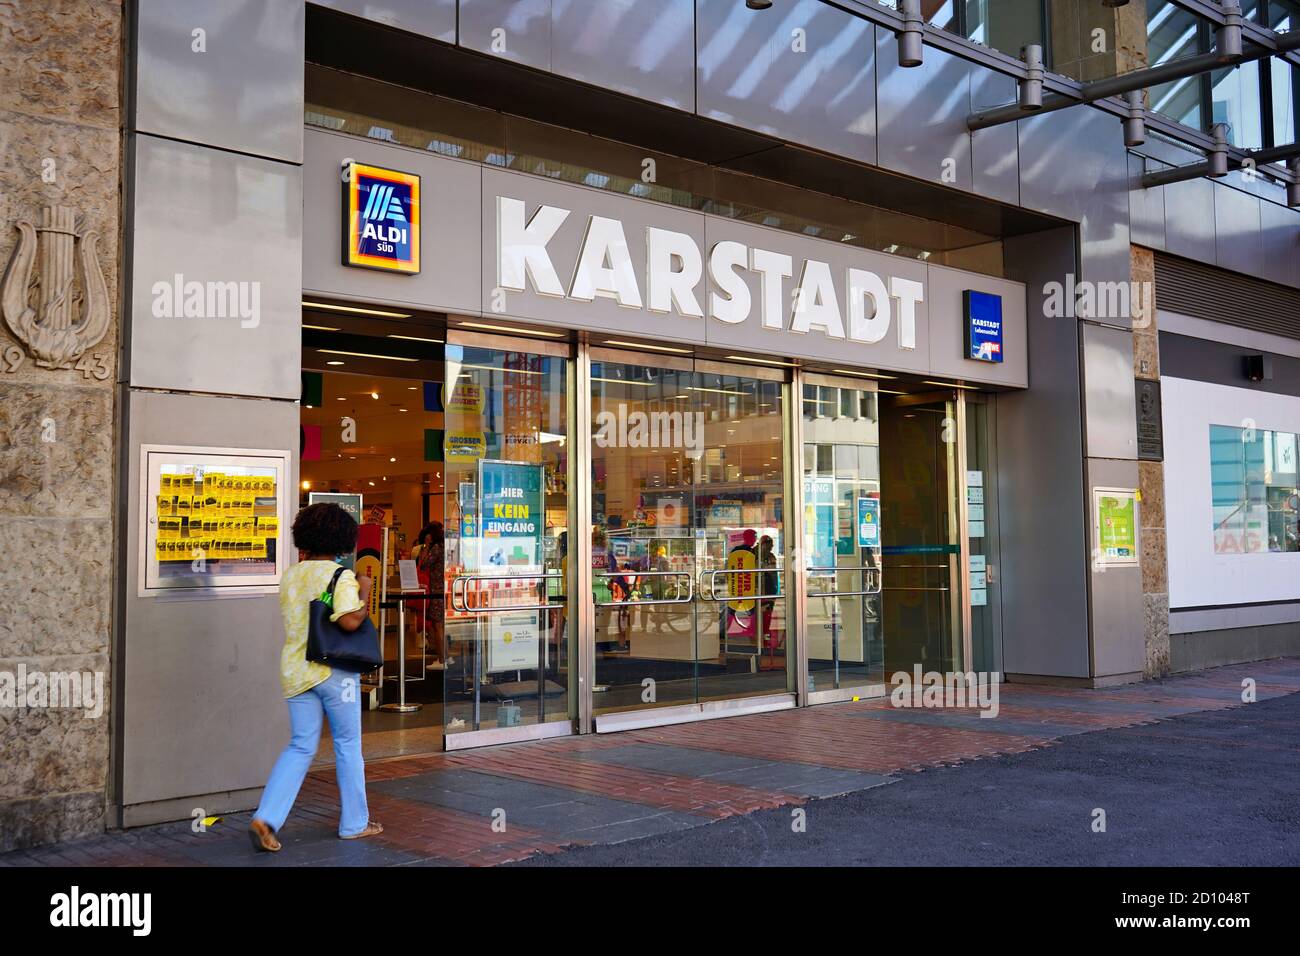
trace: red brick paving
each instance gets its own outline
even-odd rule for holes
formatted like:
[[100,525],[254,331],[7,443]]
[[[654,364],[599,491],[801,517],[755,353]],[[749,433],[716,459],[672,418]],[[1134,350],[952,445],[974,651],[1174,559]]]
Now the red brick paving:
[[[979,721],[966,728],[925,722],[925,710],[916,711],[917,720],[876,719],[863,712],[890,709],[888,698],[737,717],[607,735],[563,738],[483,749],[376,761],[366,767],[369,782],[409,778],[440,770],[457,769],[715,819],[804,801],[799,797],[726,782],[583,760],[583,754],[642,742],[879,774],[890,774],[1050,746],[1060,731],[1099,730],[1156,723],[1171,714],[1237,707],[1243,677],[1256,679],[1259,699],[1300,691],[1300,668],[1293,659],[1240,665],[1154,683],[1093,690],[1047,685],[1003,685],[999,715],[1020,726],[1042,724],[1043,734],[1011,734],[981,729]],[[368,843],[415,858],[456,865],[490,865],[563,848],[546,833],[510,823],[506,833],[493,832],[491,818],[372,790],[369,798],[374,817],[386,823],[385,834]],[[0,865],[133,866],[195,865],[196,840],[210,841],[203,847],[246,845],[243,830],[248,814],[232,814],[225,823],[196,838],[186,822],[114,833],[74,843],[0,855]],[[291,819],[292,834],[327,835],[335,830],[339,811],[332,767],[309,773]],[[1086,705],[1107,702],[1105,710]]]

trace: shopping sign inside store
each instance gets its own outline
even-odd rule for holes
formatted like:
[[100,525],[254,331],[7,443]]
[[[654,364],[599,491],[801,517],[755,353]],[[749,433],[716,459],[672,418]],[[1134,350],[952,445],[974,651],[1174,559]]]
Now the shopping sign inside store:
[[[624,308],[703,319],[707,310],[710,320],[733,325],[755,321],[764,329],[867,343],[881,342],[894,325],[899,349],[916,349],[917,306],[924,301],[925,285],[919,281],[857,268],[833,268],[832,264],[726,240],[713,243],[706,258],[693,236],[679,231],[645,227],[645,264],[635,264],[622,220],[590,214],[575,262],[558,263],[571,279],[565,286],[549,245],[572,212],[559,206],[541,205],[528,217],[524,200],[496,196],[497,282],[502,290],[524,292],[530,287],[539,295],[589,302],[606,297]],[[706,269],[710,283],[703,302],[697,291]],[[744,274],[757,276],[757,303]]]

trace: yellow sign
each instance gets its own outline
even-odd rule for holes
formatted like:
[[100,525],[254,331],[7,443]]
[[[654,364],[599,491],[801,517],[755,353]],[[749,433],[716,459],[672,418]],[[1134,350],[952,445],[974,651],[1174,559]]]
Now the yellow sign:
[[758,595],[757,559],[753,552],[742,549],[736,549],[727,557],[727,570],[741,572],[726,575],[728,598],[739,598],[728,602],[731,609],[738,612],[752,611],[756,602],[752,599]]
[[477,383],[460,381],[454,386],[448,406],[448,412],[467,414],[481,414],[484,407],[484,388]]
[[486,440],[482,431],[447,431],[445,439],[444,457],[449,461],[454,460],[467,461],[480,459],[484,457],[486,446]]

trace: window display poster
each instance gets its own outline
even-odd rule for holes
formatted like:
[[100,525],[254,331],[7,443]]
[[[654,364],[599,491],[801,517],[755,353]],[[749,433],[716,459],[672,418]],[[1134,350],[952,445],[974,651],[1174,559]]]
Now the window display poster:
[[331,503],[336,504],[349,514],[359,525],[363,523],[363,496],[358,493],[309,492],[308,499],[308,504],[325,503]]
[[1107,564],[1134,564],[1138,563],[1136,502],[1137,494],[1136,489],[1095,488],[1093,492],[1095,531],[1100,560]]
[[539,612],[535,610],[521,611],[504,611],[485,615],[488,620],[488,632],[486,672],[491,673],[537,669],[539,664],[540,638]]
[[480,527],[483,541],[480,559],[481,570],[497,574],[513,573],[532,574],[542,573],[544,525],[543,465],[506,461],[484,460],[479,463]]
[[878,498],[865,496],[857,498],[858,508],[857,520],[858,530],[858,547],[875,548],[880,547],[880,502]]
[[709,515],[709,525],[714,526],[734,526],[742,523],[742,515],[743,503],[738,500],[719,500],[714,501],[710,506]]
[[[834,484],[833,479],[815,479],[805,478],[804,493],[805,520],[804,524],[805,546],[810,568],[834,569],[837,565],[836,556],[837,550]],[[835,570],[809,571],[809,576],[834,576]]]

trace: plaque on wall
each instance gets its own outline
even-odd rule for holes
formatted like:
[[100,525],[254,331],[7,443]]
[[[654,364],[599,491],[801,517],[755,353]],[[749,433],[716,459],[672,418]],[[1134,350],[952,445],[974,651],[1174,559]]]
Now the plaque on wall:
[[1139,460],[1163,461],[1163,438],[1160,381],[1137,379],[1136,384],[1136,403],[1138,454]]

